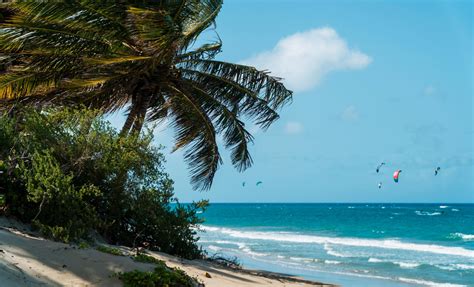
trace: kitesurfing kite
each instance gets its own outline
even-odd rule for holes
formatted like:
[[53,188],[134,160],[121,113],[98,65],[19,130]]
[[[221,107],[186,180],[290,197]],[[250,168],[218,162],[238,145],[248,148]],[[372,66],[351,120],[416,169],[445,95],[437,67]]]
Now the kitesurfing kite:
[[380,170],[380,168],[384,165],[386,164],[383,162],[381,163],[379,163],[381,164],[377,166],[376,171],[378,174]]
[[242,182],[242,187],[245,187],[246,183],[247,182]]
[[397,183],[398,183],[399,175],[402,171],[403,170],[398,170],[394,172],[393,177],[394,181]]
[[258,181],[256,184],[256,186],[258,186],[262,184],[263,182],[262,181]]
[[440,167],[437,167],[434,172],[435,172],[435,177],[437,175],[440,170]]
[[379,182],[378,187],[380,190],[382,186],[382,182]]

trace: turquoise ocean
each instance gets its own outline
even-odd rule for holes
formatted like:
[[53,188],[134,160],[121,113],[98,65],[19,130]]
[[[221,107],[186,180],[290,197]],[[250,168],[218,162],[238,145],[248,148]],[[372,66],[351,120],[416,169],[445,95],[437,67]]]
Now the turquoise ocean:
[[244,267],[279,272],[319,281],[347,286],[474,286],[474,204],[212,204],[201,216],[206,219],[199,232],[200,239],[199,243],[210,255],[217,254],[229,257],[237,256]]

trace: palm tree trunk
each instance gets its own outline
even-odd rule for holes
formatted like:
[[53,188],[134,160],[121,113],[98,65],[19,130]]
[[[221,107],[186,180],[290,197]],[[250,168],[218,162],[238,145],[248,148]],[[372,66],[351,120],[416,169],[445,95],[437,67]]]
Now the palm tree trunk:
[[132,127],[135,121],[140,110],[140,106],[139,101],[135,98],[137,97],[132,97],[132,101],[130,111],[120,133],[120,136],[124,136],[129,134]]
[[140,133],[143,127],[144,123],[146,119],[146,115],[150,100],[150,98],[148,97],[142,101],[140,106],[140,110],[138,112],[134,122],[133,126],[131,130],[131,133],[136,134]]

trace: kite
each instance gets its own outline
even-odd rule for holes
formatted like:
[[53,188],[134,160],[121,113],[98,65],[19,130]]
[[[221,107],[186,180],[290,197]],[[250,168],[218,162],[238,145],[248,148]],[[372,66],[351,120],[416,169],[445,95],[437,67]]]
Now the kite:
[[393,177],[394,180],[397,184],[399,179],[399,175],[402,171],[402,170],[398,170],[394,172]]
[[384,164],[385,166],[385,162],[382,162],[381,164],[377,166],[376,171],[378,174],[380,170],[380,169]]
[[437,167],[434,172],[435,172],[435,177],[437,175],[440,170],[440,167]]

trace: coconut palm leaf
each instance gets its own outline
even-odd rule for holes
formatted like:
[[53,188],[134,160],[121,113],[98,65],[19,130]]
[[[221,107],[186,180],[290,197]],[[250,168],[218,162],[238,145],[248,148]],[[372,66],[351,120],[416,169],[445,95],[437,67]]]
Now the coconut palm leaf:
[[4,6],[10,11],[0,24],[0,108],[8,108],[18,103],[40,106],[52,105],[59,106],[84,105],[106,113],[124,109],[128,115],[122,130],[123,135],[139,132],[145,122],[154,122],[166,120],[175,131],[175,149],[185,149],[184,156],[189,166],[193,187],[199,189],[208,189],[222,160],[217,141],[218,136],[223,137],[223,147],[231,151],[231,162],[240,172],[252,165],[252,159],[247,147],[253,140],[244,123],[248,121],[267,129],[279,116],[278,112],[283,106],[291,101],[292,93],[284,87],[279,78],[273,76],[267,71],[260,71],[252,67],[220,61],[214,58],[221,52],[222,44],[220,40],[195,47],[196,41],[201,33],[213,25],[222,6],[222,0],[105,1],[72,0],[68,1],[15,1]]

